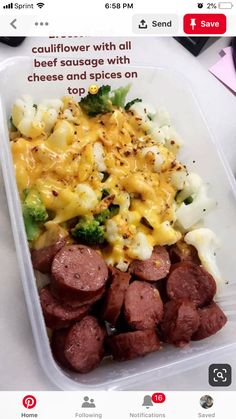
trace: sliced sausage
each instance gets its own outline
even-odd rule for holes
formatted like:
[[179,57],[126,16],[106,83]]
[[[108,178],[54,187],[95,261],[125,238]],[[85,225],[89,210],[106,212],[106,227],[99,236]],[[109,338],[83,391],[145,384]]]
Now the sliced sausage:
[[190,262],[183,262],[173,265],[172,265],[170,274],[167,281],[167,293],[170,299],[187,299],[193,302],[198,306],[202,306],[212,301],[213,298],[216,292],[216,283],[214,279],[202,266],[198,266]]
[[69,363],[72,369],[78,372],[82,373],[86,373],[98,367],[104,355],[104,345],[105,331],[99,324],[96,318],[91,316],[87,316],[82,319],[79,323],[77,323],[71,327],[66,337],[65,342],[65,357]]
[[51,286],[53,294],[60,299],[72,305],[74,301],[76,306],[94,302],[99,299],[103,295],[105,288],[105,284],[108,278],[108,267],[100,254],[94,250],[86,246],[80,245],[66,245],[56,255],[52,264],[52,273]]
[[198,310],[200,321],[199,327],[192,337],[192,340],[200,340],[208,337],[215,334],[216,333],[225,325],[227,321],[227,317],[226,316],[218,305],[214,302],[211,303],[211,304]]
[[76,308],[70,306],[57,300],[51,293],[50,286],[46,286],[45,288],[41,289],[40,294],[40,301],[45,321],[47,327],[54,329],[58,329],[63,328],[70,326],[73,322],[79,321],[87,314],[90,308],[90,305],[86,305]]
[[65,340],[68,333],[69,329],[60,329],[62,330],[57,330],[53,331],[51,342],[51,345],[52,353],[57,362],[62,366],[70,369],[70,365],[65,357]]
[[189,343],[194,332],[198,329],[199,323],[199,316],[195,305],[191,301],[185,300],[173,300],[166,303],[164,307],[164,315],[163,320],[161,324],[161,329],[162,337],[165,342],[172,343],[177,346],[182,347]]
[[116,325],[115,324],[121,312],[121,308],[122,308],[126,291],[128,287],[131,276],[129,273],[123,272],[115,268],[111,267],[108,269],[110,270],[111,282],[110,286],[106,293],[102,315],[102,318],[108,322],[112,325]]
[[162,302],[164,303],[168,301],[169,301],[169,299],[167,295],[166,287],[167,283],[166,278],[165,278],[161,280],[159,280],[157,281],[155,285],[155,286],[159,292]]
[[197,250],[194,247],[183,242],[179,243],[175,244],[168,249],[170,257],[171,263],[174,264],[176,263],[188,261],[196,264],[199,265],[201,264],[200,259],[199,259]]
[[160,342],[155,330],[147,330],[143,331],[138,331],[130,332],[108,337],[106,341],[109,353],[111,353],[114,359],[114,360],[121,361],[130,360],[140,356],[143,356],[149,353],[156,351],[160,349]]
[[125,296],[124,307],[124,313],[128,324],[134,329],[139,330],[154,329],[159,322],[162,318],[163,312],[163,304],[158,290],[152,285],[142,281],[134,281],[128,288]]
[[144,280],[154,282],[161,279],[166,277],[169,272],[170,268],[170,260],[169,255],[165,247],[160,246],[156,246],[153,250],[151,257],[147,260],[143,261],[139,260],[136,260],[131,263],[129,267],[129,272],[134,275],[138,278]]
[[51,272],[51,268],[52,262],[54,258],[57,253],[66,243],[67,239],[65,238],[59,238],[56,243],[49,246],[45,247],[41,249],[32,249],[31,252],[31,258],[33,266],[33,268],[45,274]]

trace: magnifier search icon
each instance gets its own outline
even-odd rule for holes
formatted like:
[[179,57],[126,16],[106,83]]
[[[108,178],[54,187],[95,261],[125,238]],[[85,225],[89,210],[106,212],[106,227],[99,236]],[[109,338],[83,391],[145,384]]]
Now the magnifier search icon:
[[218,377],[216,378],[224,379],[224,377],[222,371],[218,371],[216,375]]

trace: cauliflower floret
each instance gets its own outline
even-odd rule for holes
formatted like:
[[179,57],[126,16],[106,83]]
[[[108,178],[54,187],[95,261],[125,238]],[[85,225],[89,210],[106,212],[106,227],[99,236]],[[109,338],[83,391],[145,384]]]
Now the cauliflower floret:
[[152,120],[156,113],[155,109],[150,105],[146,103],[140,102],[136,102],[135,104],[130,107],[130,110],[137,114],[140,119],[141,117],[142,121],[142,128],[146,130],[152,129],[151,128],[153,123]]
[[33,118],[34,117],[36,112],[36,108],[34,106],[32,97],[27,95],[25,95],[21,98],[16,100],[13,106],[12,115],[13,119],[13,123],[17,126],[21,121],[24,117],[29,117]]
[[71,122],[75,122],[76,121],[76,117],[74,116],[73,115],[72,111],[69,109],[65,109],[63,113],[63,117],[69,121]]
[[58,117],[58,115],[63,106],[63,102],[59,99],[52,99],[50,100],[45,100],[40,103],[37,108],[35,119],[44,123],[44,130],[46,134],[50,134],[57,121]]
[[212,209],[215,205],[214,201],[207,196],[207,189],[205,185],[201,185],[197,193],[193,198],[193,202],[189,204],[182,203],[176,211],[176,215],[178,223],[186,230],[193,228],[203,217],[208,211]]
[[[151,153],[151,156],[154,161],[153,160],[153,164],[155,172],[159,172],[163,163],[163,159],[160,153],[158,146],[149,146],[151,147],[147,147],[143,148],[141,152],[144,157],[149,153]],[[154,160],[153,158],[154,156]]]
[[[171,245],[177,242],[181,238],[181,234],[180,232],[175,230],[171,225],[169,221],[165,221],[160,224],[160,225],[156,230],[156,244],[165,245]],[[158,241],[157,239],[158,237]]]
[[105,237],[108,242],[112,244],[116,244],[119,240],[120,236],[119,234],[118,227],[115,221],[111,219],[106,222],[105,231]]
[[182,146],[183,142],[182,138],[180,136],[171,126],[167,125],[160,126],[154,119],[154,121],[150,121],[148,133],[152,138],[155,141],[159,144],[165,144],[165,145],[168,149],[170,151],[176,154],[179,148]]
[[202,264],[205,268],[214,278],[218,286],[222,284],[223,280],[217,265],[215,253],[216,249],[220,246],[219,240],[213,231],[207,228],[198,228],[200,229],[193,230],[189,232],[185,235],[184,240],[187,244],[194,246],[197,249],[199,258],[200,258]]
[[104,154],[104,149],[101,143],[99,142],[95,142],[93,146],[93,153],[95,162],[100,173],[101,172],[106,172],[107,168],[105,163],[104,160],[105,152]]
[[153,122],[150,128],[149,134],[154,141],[158,143],[156,144],[165,144],[165,137],[163,132],[158,124],[154,123]]
[[152,138],[155,141],[159,144],[165,144],[168,149],[173,152],[176,153],[183,142],[180,136],[170,125],[170,120],[168,112],[163,108],[161,108],[156,112],[154,108],[148,104],[141,102],[133,104],[130,109],[138,115],[138,117],[142,119],[142,126]]
[[13,123],[21,133],[27,137],[34,138],[38,136],[43,133],[44,129],[44,125],[42,121],[39,121],[36,117],[36,107],[34,107],[33,99],[29,96],[23,96],[22,99],[17,99],[12,109],[12,119]]
[[46,100],[42,101],[38,106],[34,105],[33,100],[30,96],[23,96],[22,99],[18,99],[15,103],[12,110],[12,116],[14,124],[22,134],[26,136],[31,138],[35,138],[43,133],[44,131],[48,134],[50,133],[57,120],[59,111],[63,106],[62,101],[58,99]]
[[172,172],[170,176],[171,176],[171,182],[175,189],[178,190],[182,190],[184,187],[186,182],[187,176],[187,172],[184,168],[181,170]]
[[167,148],[171,151],[175,152],[182,146],[183,142],[182,138],[180,136],[175,130],[175,129],[168,125],[166,125],[161,127],[161,130],[164,136],[165,140],[165,144]]
[[58,116],[58,112],[54,109],[47,109],[41,105],[39,105],[35,116],[35,121],[41,122],[44,126],[44,130],[46,134],[50,134],[53,128],[56,123]]
[[119,205],[120,209],[120,213],[123,213],[125,210],[126,214],[130,206],[130,197],[129,193],[124,191],[117,194],[114,200],[114,204]]
[[149,243],[147,238],[145,234],[141,232],[138,232],[129,243],[129,247],[127,251],[128,256],[132,258],[133,259],[146,260],[150,258],[153,250],[153,248]]
[[65,120],[59,120],[57,123],[53,132],[49,137],[47,141],[50,146],[58,148],[62,148],[66,146],[71,144],[73,141],[74,136],[74,132],[73,125],[69,122]]
[[95,208],[98,203],[98,199],[96,194],[94,191],[89,185],[85,184],[80,184],[76,187],[76,191],[78,195],[80,203],[81,209],[82,207],[85,213]]
[[165,108],[160,107],[157,111],[153,119],[153,123],[154,122],[160,127],[167,125],[168,127],[171,123],[170,116],[168,112]]
[[182,203],[186,198],[191,197],[193,198],[199,191],[203,184],[203,182],[201,178],[198,174],[194,173],[190,173],[186,178],[183,188],[179,188],[177,189],[182,189],[181,192],[178,193],[177,202]]
[[116,268],[123,272],[126,272],[128,268],[129,264],[129,262],[125,261],[120,261],[120,262],[116,264]]
[[46,99],[41,102],[39,106],[41,106],[41,105],[47,109],[49,109],[47,110],[53,109],[57,111],[58,114],[63,107],[63,102],[59,99]]

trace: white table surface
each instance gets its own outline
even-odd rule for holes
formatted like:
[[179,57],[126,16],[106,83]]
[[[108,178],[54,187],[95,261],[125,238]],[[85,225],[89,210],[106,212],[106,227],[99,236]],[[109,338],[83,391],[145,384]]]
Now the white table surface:
[[[23,291],[20,280],[18,267],[2,177],[0,173],[0,264],[1,268],[0,297],[0,390],[58,390],[45,375],[39,364],[32,335],[31,328],[26,308]],[[208,72],[208,68],[217,61],[219,51],[230,43],[228,38],[222,38],[217,41],[197,58],[193,56],[172,38],[138,38],[133,40],[132,64],[168,66],[183,72],[191,83],[202,108],[209,126],[215,136],[220,142],[227,158],[232,168],[236,174],[236,97]],[[170,390],[191,390],[214,389],[208,385],[208,363],[199,368],[193,368],[177,377],[173,376],[157,381],[142,381],[130,390],[151,390],[155,389]],[[28,39],[17,50],[0,44],[0,61],[13,55],[22,55],[27,54],[33,39]],[[231,357],[222,355],[216,360],[212,358],[212,362],[230,363],[234,370],[236,366],[235,353]],[[236,390],[235,382],[230,389]]]

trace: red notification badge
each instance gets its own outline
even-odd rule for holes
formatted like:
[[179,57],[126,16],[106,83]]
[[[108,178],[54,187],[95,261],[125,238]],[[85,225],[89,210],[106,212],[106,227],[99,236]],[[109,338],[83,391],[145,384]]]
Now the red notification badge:
[[152,397],[152,401],[155,403],[161,403],[165,402],[166,398],[165,394],[160,392],[155,392],[157,393],[153,393]]

